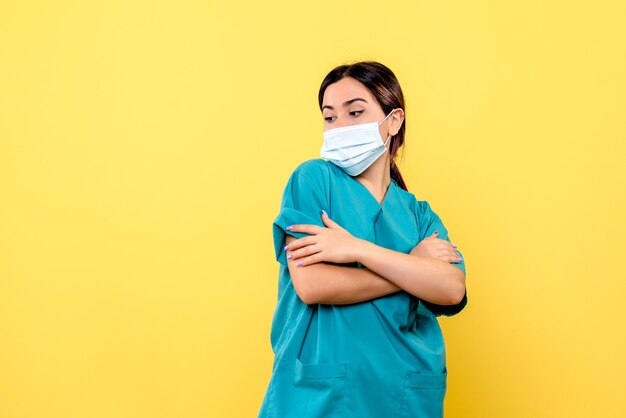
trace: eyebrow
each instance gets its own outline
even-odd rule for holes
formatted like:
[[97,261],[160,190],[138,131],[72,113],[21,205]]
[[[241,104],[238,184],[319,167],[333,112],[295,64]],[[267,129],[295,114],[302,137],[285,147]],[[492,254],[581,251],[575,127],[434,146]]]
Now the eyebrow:
[[[343,103],[343,107],[347,107],[348,106],[356,101],[362,101],[366,103],[368,103],[365,99],[357,97],[349,100]],[[326,108],[333,110],[335,109],[332,106],[328,105],[324,105],[322,108],[323,111]]]

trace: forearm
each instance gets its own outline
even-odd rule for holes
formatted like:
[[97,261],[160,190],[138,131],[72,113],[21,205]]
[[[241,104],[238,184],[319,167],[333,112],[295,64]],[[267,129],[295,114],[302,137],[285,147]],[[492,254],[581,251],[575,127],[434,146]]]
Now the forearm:
[[367,241],[363,240],[361,244],[358,256],[358,261],[372,271],[407,292],[421,299],[434,303],[444,305],[453,305],[461,301],[465,292],[465,280],[463,272],[458,268],[448,262],[436,259],[407,254],[387,249]]
[[289,261],[289,267],[296,292],[306,304],[349,304],[362,302],[391,294],[401,290],[398,286],[367,268],[362,268],[330,264],[322,262],[306,266],[296,266],[295,262]]

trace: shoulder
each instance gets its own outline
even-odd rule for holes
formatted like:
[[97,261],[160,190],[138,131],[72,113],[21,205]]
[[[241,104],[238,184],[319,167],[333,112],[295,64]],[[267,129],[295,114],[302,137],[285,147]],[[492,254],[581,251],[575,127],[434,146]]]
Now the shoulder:
[[327,161],[320,158],[315,158],[300,163],[290,174],[285,187],[285,193],[304,195],[313,195],[326,196],[330,188],[332,173]]
[[331,163],[321,158],[313,158],[305,161],[299,164],[294,170],[291,177],[300,176],[312,181],[321,182],[325,182],[331,177],[331,167],[329,166]]
[[430,204],[427,200],[419,200],[415,199],[416,210],[417,214],[423,216],[430,215],[434,213]]
[[298,172],[302,173],[306,175],[316,175],[328,173],[329,169],[329,162],[321,158],[314,158],[305,161],[301,163],[295,168],[294,172]]
[[415,216],[418,223],[422,223],[431,221],[433,217],[438,217],[427,200],[420,200],[412,193],[404,190],[398,187],[401,195],[411,209]]
[[417,216],[424,213],[427,205],[428,207],[428,202],[424,200],[418,200],[415,194],[403,189],[396,183],[397,189],[400,197],[402,198],[415,214]]

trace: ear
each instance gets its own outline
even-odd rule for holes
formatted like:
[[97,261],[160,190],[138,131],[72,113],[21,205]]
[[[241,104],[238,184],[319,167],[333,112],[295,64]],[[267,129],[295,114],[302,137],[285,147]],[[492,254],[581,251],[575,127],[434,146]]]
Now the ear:
[[397,134],[401,127],[404,120],[404,112],[402,108],[397,108],[390,117],[391,121],[390,122],[389,135],[394,136]]

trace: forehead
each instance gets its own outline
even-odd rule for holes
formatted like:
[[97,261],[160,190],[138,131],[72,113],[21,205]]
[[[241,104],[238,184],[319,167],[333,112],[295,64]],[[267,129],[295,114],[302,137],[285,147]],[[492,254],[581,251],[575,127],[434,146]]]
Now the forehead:
[[[357,97],[365,99],[370,103],[374,103],[375,101],[372,95],[364,85],[355,79],[349,77],[345,77],[340,80],[328,86],[324,92],[323,101],[323,105],[329,105],[335,107],[339,106],[346,101]],[[362,104],[364,102],[357,102]]]

